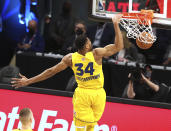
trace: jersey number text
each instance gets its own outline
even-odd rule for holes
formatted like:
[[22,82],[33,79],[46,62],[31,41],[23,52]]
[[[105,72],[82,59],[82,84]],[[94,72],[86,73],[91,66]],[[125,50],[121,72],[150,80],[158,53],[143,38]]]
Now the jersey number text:
[[90,73],[88,74],[93,75],[94,70],[93,67],[93,62],[89,62],[85,69],[85,71],[82,69],[83,65],[82,63],[77,63],[76,62],[75,67],[77,67],[77,71],[79,72],[75,73],[80,76],[81,76],[85,73]]

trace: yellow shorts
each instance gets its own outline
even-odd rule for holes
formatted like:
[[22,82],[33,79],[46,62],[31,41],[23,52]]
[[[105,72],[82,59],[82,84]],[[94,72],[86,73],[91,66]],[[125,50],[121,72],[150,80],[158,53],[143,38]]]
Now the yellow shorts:
[[73,111],[74,122],[75,126],[83,126],[92,125],[96,125],[97,123],[100,119],[104,111],[106,100],[106,94],[104,89],[103,88],[97,89],[86,89],[77,87],[74,93],[73,100],[73,107],[74,113]]

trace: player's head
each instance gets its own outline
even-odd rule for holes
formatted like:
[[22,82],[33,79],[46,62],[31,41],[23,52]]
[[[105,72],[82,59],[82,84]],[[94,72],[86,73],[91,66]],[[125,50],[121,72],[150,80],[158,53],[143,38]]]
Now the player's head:
[[75,45],[78,51],[86,51],[87,52],[92,50],[92,46],[91,42],[88,37],[84,34],[79,36],[78,36],[75,41]]
[[33,114],[30,108],[24,108],[20,111],[19,116],[19,120],[21,121],[22,125],[28,125],[32,124],[33,118]]

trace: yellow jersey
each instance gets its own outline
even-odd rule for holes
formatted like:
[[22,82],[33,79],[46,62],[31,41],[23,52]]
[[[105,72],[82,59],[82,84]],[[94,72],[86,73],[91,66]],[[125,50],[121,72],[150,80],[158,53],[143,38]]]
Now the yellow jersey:
[[97,64],[95,61],[93,53],[91,52],[86,53],[85,56],[82,55],[77,52],[76,52],[72,54],[72,69],[75,75],[75,78],[78,85],[78,87],[82,88],[93,89],[102,88],[104,84],[104,78],[102,69],[102,65]]
[[18,129],[15,129],[11,131],[34,131],[30,129],[24,130]]

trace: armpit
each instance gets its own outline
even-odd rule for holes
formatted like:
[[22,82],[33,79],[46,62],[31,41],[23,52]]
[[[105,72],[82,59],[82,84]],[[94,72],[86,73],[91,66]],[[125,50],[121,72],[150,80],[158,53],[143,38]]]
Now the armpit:
[[72,67],[72,53],[67,54],[65,57],[64,55],[63,61],[70,67]]

